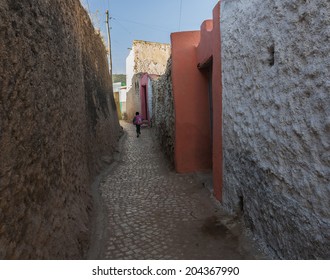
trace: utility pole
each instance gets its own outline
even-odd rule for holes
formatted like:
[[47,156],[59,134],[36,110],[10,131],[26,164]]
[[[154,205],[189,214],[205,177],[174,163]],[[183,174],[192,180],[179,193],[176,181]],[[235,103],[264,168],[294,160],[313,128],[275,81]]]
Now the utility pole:
[[111,45],[110,31],[109,20],[109,12],[110,11],[106,10],[106,22],[107,28],[108,40],[109,56],[109,70],[111,77],[112,75],[112,62]]

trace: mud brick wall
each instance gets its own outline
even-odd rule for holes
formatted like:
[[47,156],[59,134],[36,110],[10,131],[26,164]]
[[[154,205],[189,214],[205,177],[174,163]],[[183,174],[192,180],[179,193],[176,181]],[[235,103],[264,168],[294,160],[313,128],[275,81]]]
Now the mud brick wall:
[[223,88],[223,136],[224,158],[224,195],[223,202],[229,209],[241,212],[246,223],[257,237],[267,245],[277,258],[304,259],[330,258],[330,134],[330,84],[329,80],[330,72],[330,28],[330,2],[321,0],[310,1],[300,0],[259,0],[243,1],[223,0],[221,7],[221,25]]
[[78,0],[69,0],[47,1],[41,0],[27,1],[1,0],[0,5],[0,175],[0,259],[78,259],[83,258],[88,247],[91,201],[90,186],[94,176],[99,172],[103,165],[102,158],[111,156],[119,134],[119,125],[111,90],[111,78],[108,73],[105,48],[99,35],[95,33],[88,16]]
[[140,92],[139,93],[140,87],[140,80],[143,75],[143,73],[139,73],[134,75],[133,74],[132,82],[132,86],[127,93],[126,105],[126,109],[127,117],[128,122],[132,122],[133,118],[135,117],[135,113],[141,111],[141,107]]
[[175,123],[174,104],[172,87],[171,70],[171,63],[172,61],[170,57],[167,63],[166,72],[160,78],[152,82],[153,103],[152,108],[152,113],[153,125],[155,128],[157,137],[164,152],[170,160],[173,165],[174,163],[174,146],[175,128],[174,121]]
[[166,64],[168,59],[170,55],[171,49],[169,44],[166,44],[154,42],[150,42],[138,40],[134,40],[132,48],[134,52],[134,62],[133,73],[145,73],[161,75],[165,72]]

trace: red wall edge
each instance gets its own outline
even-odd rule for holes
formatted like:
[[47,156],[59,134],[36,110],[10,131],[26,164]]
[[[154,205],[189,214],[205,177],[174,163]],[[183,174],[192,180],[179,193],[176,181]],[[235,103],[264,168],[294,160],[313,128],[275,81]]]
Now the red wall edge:
[[171,34],[172,51],[172,78],[175,114],[175,167],[177,172],[182,173],[211,169],[211,154],[210,123],[208,103],[208,97],[205,91],[208,87],[207,80],[203,74],[198,70],[197,65],[196,47],[200,39],[200,31],[192,31],[190,32],[180,32]]
[[[180,32],[171,34],[172,52],[172,78],[175,113],[175,167],[177,172],[182,173],[206,170],[212,168],[214,193],[218,201],[222,199],[223,158],[222,147],[222,86],[221,63],[220,10],[220,2],[213,8],[213,19],[204,21],[200,31]],[[212,95],[213,113],[212,118],[213,122],[212,139],[211,138],[209,101],[208,92],[208,79],[206,74],[197,68],[212,67]]]

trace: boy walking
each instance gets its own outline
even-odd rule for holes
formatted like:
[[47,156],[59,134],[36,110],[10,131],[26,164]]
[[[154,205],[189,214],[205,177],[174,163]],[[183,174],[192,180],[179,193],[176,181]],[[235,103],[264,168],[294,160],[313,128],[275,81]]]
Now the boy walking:
[[136,115],[133,120],[133,124],[136,125],[136,129],[137,137],[139,137],[140,133],[141,135],[140,129],[142,122],[143,124],[143,120],[142,116],[139,115],[139,112],[136,112]]

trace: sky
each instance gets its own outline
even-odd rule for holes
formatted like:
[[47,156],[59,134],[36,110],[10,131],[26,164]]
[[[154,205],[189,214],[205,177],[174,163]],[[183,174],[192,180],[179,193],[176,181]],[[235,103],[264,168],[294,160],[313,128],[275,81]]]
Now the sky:
[[125,74],[126,58],[132,45],[133,40],[140,40],[164,43],[170,43],[170,34],[174,32],[185,31],[199,30],[201,25],[204,20],[212,18],[212,10],[219,0],[146,0],[142,1],[138,0],[80,0],[90,15],[94,24],[95,28],[100,29],[106,43],[107,42],[106,19],[106,10],[109,10],[110,17],[111,35],[112,62],[113,74]]

